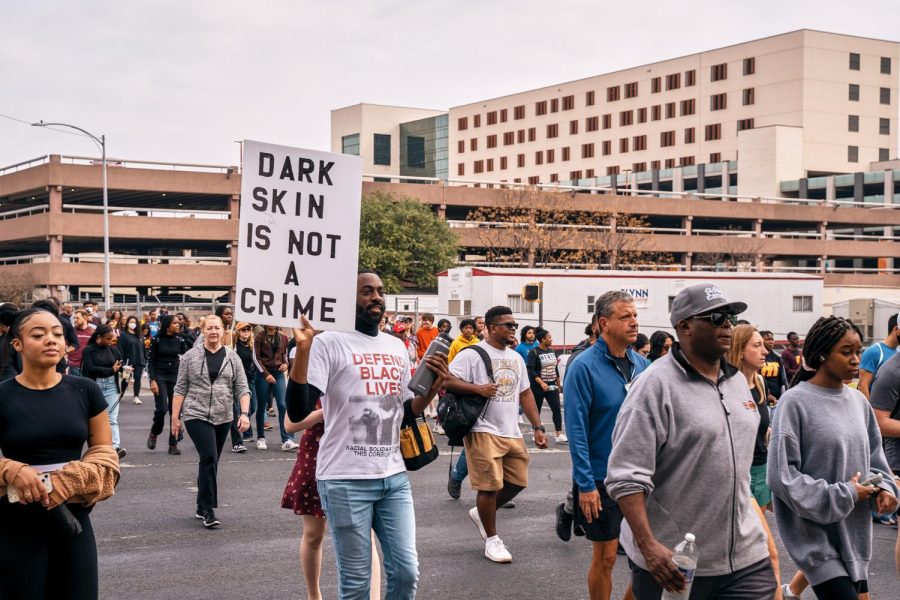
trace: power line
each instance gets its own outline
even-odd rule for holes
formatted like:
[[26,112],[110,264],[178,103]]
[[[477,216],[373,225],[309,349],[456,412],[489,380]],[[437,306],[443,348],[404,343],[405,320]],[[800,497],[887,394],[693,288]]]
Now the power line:
[[[89,137],[84,134],[77,132],[60,129],[53,127],[44,127],[47,129],[63,134],[76,136],[83,137]],[[0,113],[0,118],[4,118],[9,120],[31,126],[34,121],[29,121],[11,116],[6,114]]]

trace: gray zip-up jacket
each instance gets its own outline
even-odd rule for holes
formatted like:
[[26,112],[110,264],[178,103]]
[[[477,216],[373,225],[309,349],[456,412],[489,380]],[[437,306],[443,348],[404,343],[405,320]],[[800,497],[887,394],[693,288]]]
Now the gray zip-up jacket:
[[897,496],[898,491],[883,452],[880,432],[872,409],[863,394],[850,388],[830,389],[803,382],[786,392],[780,400],[775,415],[769,451],[767,481],[773,493],[776,519],[783,542],[791,557],[803,571],[812,586],[837,577],[849,576],[852,581],[865,580],[872,551],[872,520],[869,511],[875,507],[875,501],[859,502],[856,488],[848,481],[859,471],[861,481],[878,472],[885,478],[879,487]]
[[229,348],[224,348],[226,353],[222,366],[214,383],[210,381],[204,346],[190,348],[182,357],[174,390],[175,395],[185,396],[182,412],[182,421],[198,419],[217,425],[233,421],[233,403],[238,401],[241,397],[250,393],[242,363],[237,354]]
[[[641,492],[646,493],[646,511],[655,539],[670,549],[682,541],[686,532],[695,533],[699,556],[696,574],[701,577],[727,575],[768,558],[766,534],[751,503],[750,474],[759,415],[745,380],[734,368],[723,360],[717,385],[699,374],[684,358],[676,343],[669,354],[655,362],[635,380],[621,408],[613,434],[613,446],[605,482],[609,494],[614,499]],[[645,570],[647,566],[626,520],[622,526],[620,541],[630,559]]]

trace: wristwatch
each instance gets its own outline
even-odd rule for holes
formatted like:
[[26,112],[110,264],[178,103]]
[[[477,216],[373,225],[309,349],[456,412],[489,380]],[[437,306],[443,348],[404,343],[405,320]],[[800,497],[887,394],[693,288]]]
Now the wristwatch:
[[546,433],[546,430],[544,426],[542,425],[536,425],[538,426],[533,426],[533,431],[540,431],[544,433]]

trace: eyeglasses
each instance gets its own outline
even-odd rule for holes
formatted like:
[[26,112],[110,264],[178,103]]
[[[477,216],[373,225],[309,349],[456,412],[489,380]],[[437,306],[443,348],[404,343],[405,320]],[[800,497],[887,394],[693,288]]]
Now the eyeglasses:
[[708,319],[714,327],[723,327],[727,321],[733,326],[735,326],[737,322],[737,315],[732,313],[713,312],[705,315],[698,315],[691,317],[694,319]]
[[519,324],[515,322],[508,322],[504,323],[498,323],[494,325],[497,326],[504,326],[513,331],[517,330],[519,326]]

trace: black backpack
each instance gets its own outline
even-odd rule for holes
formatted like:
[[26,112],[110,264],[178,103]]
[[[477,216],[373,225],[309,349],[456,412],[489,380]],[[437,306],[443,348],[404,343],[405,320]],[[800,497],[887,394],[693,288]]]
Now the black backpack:
[[[459,394],[447,391],[443,397],[439,400],[437,412],[439,421],[445,432],[450,446],[463,446],[463,440],[486,410],[489,399],[476,394]],[[490,357],[484,349],[475,345],[464,347],[460,352],[470,348],[476,351],[481,356],[490,380],[494,384],[494,376]]]

